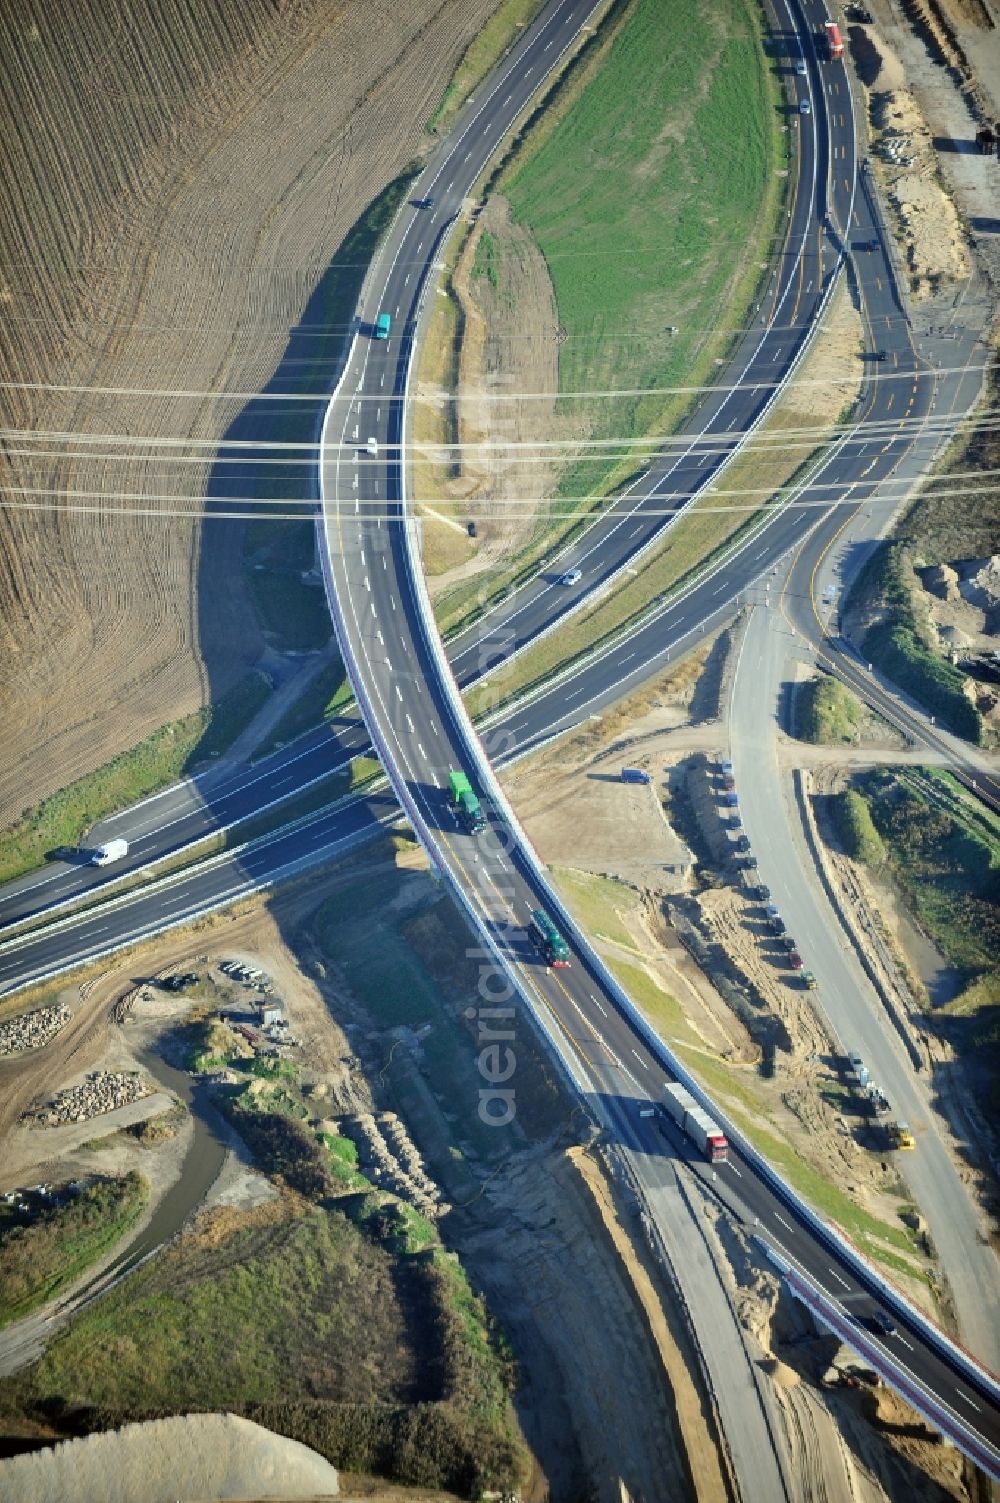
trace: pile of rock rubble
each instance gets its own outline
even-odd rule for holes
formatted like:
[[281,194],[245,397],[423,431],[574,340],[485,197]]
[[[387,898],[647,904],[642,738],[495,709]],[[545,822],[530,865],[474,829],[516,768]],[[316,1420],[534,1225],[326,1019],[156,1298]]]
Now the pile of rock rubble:
[[409,1136],[404,1125],[395,1113],[385,1112],[376,1117],[365,1114],[342,1119],[342,1129],[356,1142],[364,1172],[379,1185],[406,1200],[428,1219],[435,1219],[445,1214],[451,1207],[442,1199],[440,1190],[425,1172],[419,1152]]
[[43,1108],[38,1114],[38,1121],[45,1125],[84,1121],[130,1104],[149,1094],[149,1088],[138,1071],[94,1071],[82,1084],[61,1091],[55,1096],[47,1109]]
[[47,1043],[64,1027],[71,1017],[70,1010],[61,1003],[22,1014],[0,1024],[0,1056],[42,1046]]

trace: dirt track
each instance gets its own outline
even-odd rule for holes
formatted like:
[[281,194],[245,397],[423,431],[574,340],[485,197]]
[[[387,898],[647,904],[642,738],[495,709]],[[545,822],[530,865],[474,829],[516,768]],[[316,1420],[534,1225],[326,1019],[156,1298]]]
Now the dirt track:
[[[34,26],[23,24],[18,6],[0,13],[5,86],[0,97],[0,300],[5,308],[0,380],[87,387],[85,394],[34,387],[2,393],[3,426],[70,435],[128,435],[131,442],[10,444],[0,461],[2,483],[32,488],[31,502],[77,491],[88,512],[4,510],[0,518],[0,614],[8,666],[0,702],[5,754],[0,772],[0,822],[223,690],[258,657],[262,643],[240,576],[242,524],[200,523],[169,512],[198,513],[216,441],[243,404],[230,393],[259,391],[272,372],[316,282],[357,214],[420,148],[422,129],[461,52],[492,6],[489,0],[380,0],[274,6],[266,0],[222,0],[209,27],[196,0],[169,0],[152,21],[139,0],[128,0],[109,28],[107,7],[92,0],[67,8],[56,0],[37,0]],[[138,437],[189,443],[185,461],[134,442]],[[228,589],[198,590],[199,569]]]
[[[481,454],[473,447],[458,453],[458,472],[444,485],[447,500],[461,501],[460,515],[476,520],[479,538],[475,556],[433,575],[432,594],[438,594],[468,575],[499,567],[529,541],[552,483],[552,468],[542,449],[514,461],[510,444],[552,443],[567,425],[557,414],[558,367],[557,314],[549,270],[531,235],[511,220],[505,198],[490,197],[459,256],[450,284],[463,314],[463,333],[458,362],[457,427],[461,445],[485,445]],[[426,497],[430,506],[440,505],[432,478],[418,468],[415,473],[416,495]],[[434,532],[442,526],[430,519],[424,523],[427,543],[448,561]],[[487,273],[477,269],[484,245],[494,248]],[[535,399],[492,401],[506,392],[532,393]],[[426,390],[421,394],[439,404],[447,400],[446,392]]]

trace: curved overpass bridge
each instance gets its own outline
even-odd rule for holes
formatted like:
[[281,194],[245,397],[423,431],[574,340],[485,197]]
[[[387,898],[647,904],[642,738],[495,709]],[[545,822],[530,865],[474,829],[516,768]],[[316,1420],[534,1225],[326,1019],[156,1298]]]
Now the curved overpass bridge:
[[[658,1131],[636,1116],[636,1103],[660,1099],[666,1081],[686,1075],[645,1023],[562,907],[501,793],[467,718],[433,625],[404,498],[405,394],[425,281],[411,272],[426,226],[416,215],[402,215],[371,275],[362,319],[369,330],[383,308],[405,324],[401,344],[358,336],[324,425],[324,572],[339,640],[366,724],[401,803],[437,869],[446,877],[481,936],[483,962],[500,981],[483,995],[523,998],[565,1071],[606,1127],[631,1153],[638,1178],[653,1181],[664,1148]],[[701,1170],[733,1213],[755,1228],[801,1296],[865,1353],[876,1369],[987,1471],[1000,1478],[1000,1388],[994,1378],[889,1288],[873,1268],[801,1202],[739,1134],[730,1130],[736,1148],[727,1164]],[[749,428],[760,392],[752,348],[742,381],[717,398],[706,425],[684,456],[683,493],[690,496],[715,473],[718,445],[706,433]],[[415,188],[415,197],[438,204],[445,179],[441,234],[457,211],[456,198],[466,187],[455,165],[480,114],[523,73],[545,37],[545,20],[537,33],[528,33],[491,96]],[[870,454],[842,442],[827,463],[818,501],[829,509],[851,488],[883,479],[894,458],[891,430]],[[476,837],[456,827],[445,791],[450,768],[474,771],[489,808],[489,829]],[[540,963],[525,934],[530,914],[538,906],[555,914],[571,943],[572,965],[558,972]],[[731,600],[747,580],[746,544],[730,562],[671,608],[696,626],[705,613],[704,591]],[[817,517],[786,506],[761,526],[762,556],[780,557]],[[585,545],[598,561],[644,507],[632,497],[589,530]],[[891,425],[899,388],[876,377],[867,396],[866,421]],[[818,298],[837,258],[824,237],[814,251],[804,235],[799,264],[814,264]],[[672,500],[677,468],[654,469],[647,494],[656,499],[656,527],[664,494]],[[904,422],[926,411],[930,394],[914,369]],[[890,1305],[899,1325],[879,1339],[866,1328],[881,1305]],[[393,458],[372,465],[362,445],[372,432]],[[517,603],[526,616],[541,602],[542,619],[549,619],[542,586]],[[837,222],[832,203],[811,201],[810,214]],[[844,228],[851,233],[853,169],[847,177]],[[884,312],[887,339],[898,333],[898,310]],[[481,136],[484,151],[497,121]]]

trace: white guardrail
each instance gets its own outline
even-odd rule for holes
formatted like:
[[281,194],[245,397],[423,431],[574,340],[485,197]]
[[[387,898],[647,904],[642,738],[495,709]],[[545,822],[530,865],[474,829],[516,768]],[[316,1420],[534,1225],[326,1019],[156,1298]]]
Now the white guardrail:
[[[654,1031],[597,952],[549,882],[547,872],[501,788],[466,711],[436,628],[416,544],[416,530],[406,513],[405,473],[401,488],[408,577],[426,646],[437,668],[449,714],[470,766],[475,768],[482,792],[509,828],[544,900],[622,1015],[645,1042],[653,1056],[714,1115],[745,1158],[800,1220],[851,1269],[859,1281],[920,1329],[926,1341],[966,1376],[984,1387],[1000,1402],[1000,1383],[990,1371],[944,1333],[875,1269],[838,1229],[823,1219],[784,1181],[717,1106]],[[484,919],[449,868],[433,830],[426,824],[407,786],[395,770],[366,689],[350,650],[350,641],[334,582],[325,511],[319,521],[323,531],[322,570],[331,610],[362,712],[384,765],[412,825],[438,871],[447,878],[464,911],[525,1002],[555,1058],[576,1089],[585,1090],[525,982],[499,950]],[[1000,1457],[984,1446],[958,1416],[943,1408],[906,1374],[906,1393],[926,1417],[976,1458],[978,1464],[1000,1479]],[[856,1345],[859,1332],[821,1292],[810,1287],[810,1298],[834,1330],[841,1322]],[[403,412],[405,422],[414,340],[409,335]],[[897,1368],[883,1357],[887,1377],[896,1382]]]

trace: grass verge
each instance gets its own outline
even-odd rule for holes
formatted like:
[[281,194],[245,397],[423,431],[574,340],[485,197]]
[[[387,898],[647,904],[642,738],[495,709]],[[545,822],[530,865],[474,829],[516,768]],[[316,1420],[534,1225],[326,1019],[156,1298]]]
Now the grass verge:
[[542,7],[543,0],[502,0],[466,51],[427,125],[428,131],[442,136],[446,134],[464,104]]
[[[569,392],[691,385],[728,349],[730,328],[740,326],[760,278],[760,263],[776,232],[782,187],[774,169],[787,150],[775,112],[780,99],[762,47],[760,12],[751,0],[722,0],[708,11],[685,0],[638,0],[626,9],[605,50],[595,47],[596,68],[584,63],[550,101],[529,145],[519,153],[500,178],[516,220],[531,230],[550,268],[565,339],[560,348],[560,389]],[[670,431],[690,403],[689,395],[654,395],[594,403],[574,400],[567,407],[596,439]],[[562,501],[605,491],[623,465],[614,457],[571,464],[558,485]],[[656,105],[636,112],[637,93]]]
[[914,1252],[914,1239],[906,1229],[880,1220],[858,1206],[819,1171],[802,1159],[791,1144],[761,1126],[758,1121],[738,1113],[737,1118],[742,1131],[775,1169],[819,1212],[845,1231],[867,1256],[909,1278],[920,1277],[920,1271],[911,1259]]
[[635,906],[635,895],[617,881],[575,868],[553,867],[551,873],[557,887],[576,919],[592,939],[603,939],[631,950],[635,950],[635,941],[620,918],[618,910],[622,908],[630,909]]
[[[715,377],[756,294],[763,261],[778,230],[784,189],[777,167],[788,158],[788,141],[779,124],[780,87],[762,51],[759,12],[751,0],[726,0],[694,24],[691,0],[637,0],[616,7],[537,110],[488,187],[506,192],[514,218],[534,235],[550,269],[560,319],[560,389],[578,391],[701,385]],[[599,459],[581,459],[564,471],[552,509],[539,517],[531,542],[488,582],[492,598],[537,570],[543,557],[638,467],[637,455],[613,450]],[[618,439],[674,431],[698,397],[675,395],[565,403],[566,418],[577,434]],[[473,618],[485,593],[482,575],[443,592],[437,606],[439,625],[448,631]],[[636,95],[656,100],[656,108],[634,111]],[[719,244],[741,247],[736,259],[717,254]],[[622,274],[622,244],[629,245],[627,275]]]
[[905,544],[882,544],[868,560],[850,594],[849,608],[880,617],[864,634],[863,653],[919,704],[942,719],[955,733],[978,745],[983,740],[983,718],[964,693],[965,675],[935,652],[926,626],[920,621],[915,604],[919,587],[913,568],[911,551]]
[[833,806],[834,817],[839,836],[848,855],[876,869],[883,867],[886,855],[885,847],[875,826],[868,803],[856,789],[845,789],[836,795]]
[[122,1239],[141,1216],[148,1200],[148,1186],[140,1174],[133,1172],[119,1179],[100,1179],[63,1204],[47,1210],[29,1225],[13,1224],[8,1216],[0,1224],[0,1328],[20,1319],[58,1295]]
[[163,727],[108,764],[80,778],[31,809],[0,835],[0,883],[36,869],[47,859],[76,849],[88,828],[100,820],[169,785],[206,760],[221,755],[265,703],[273,688],[266,675],[254,670],[215,705]]

